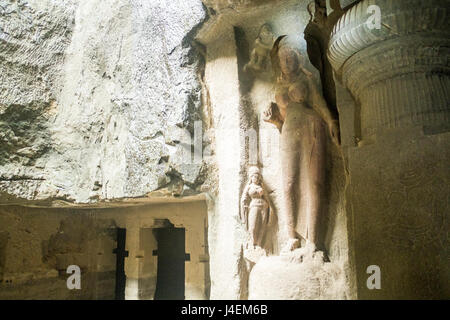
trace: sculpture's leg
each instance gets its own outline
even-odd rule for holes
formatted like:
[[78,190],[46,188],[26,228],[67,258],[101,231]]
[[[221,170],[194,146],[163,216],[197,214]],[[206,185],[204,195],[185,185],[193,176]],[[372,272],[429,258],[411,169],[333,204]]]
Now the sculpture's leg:
[[263,247],[263,243],[264,237],[266,230],[266,226],[265,222],[267,218],[268,220],[268,210],[265,208],[261,208],[259,211],[258,215],[258,219],[259,227],[257,234],[256,232],[257,239],[256,237],[256,242],[258,246]]
[[289,238],[292,239],[298,238],[295,231],[296,218],[298,205],[298,198],[299,190],[298,192],[299,168],[299,147],[298,145],[300,132],[298,130],[290,130],[285,126],[283,129],[281,137],[281,162],[284,200],[285,224],[286,232]]
[[301,178],[300,186],[302,206],[301,205],[303,224],[303,232],[302,236],[307,240],[307,244],[317,247],[319,243],[319,221],[325,183],[325,171],[326,133],[323,121],[320,119],[314,119],[312,116],[302,136]]
[[260,231],[262,227],[261,218],[259,214],[258,215],[259,208],[255,207],[251,207],[249,211],[249,230],[251,237],[251,243],[253,246],[260,245],[258,242],[259,236]]

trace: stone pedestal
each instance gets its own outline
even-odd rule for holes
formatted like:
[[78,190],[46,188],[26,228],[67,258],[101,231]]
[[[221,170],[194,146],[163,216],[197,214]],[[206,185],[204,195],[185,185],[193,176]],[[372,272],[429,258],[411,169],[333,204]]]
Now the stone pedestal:
[[[364,0],[353,7],[337,22],[331,38],[328,56],[337,76],[352,94],[356,102],[355,111],[348,109],[338,101],[341,117],[350,118],[347,112],[354,112],[354,128],[342,127],[343,135],[348,136],[347,131],[353,131],[354,145],[345,149],[345,153],[350,181],[347,194],[347,210],[353,222],[352,238],[359,299],[417,299],[448,298],[450,294],[450,257],[448,233],[450,229],[449,200],[450,171],[448,165],[450,157],[449,53],[450,41],[448,35],[449,26],[448,13],[450,1]],[[381,290],[369,290],[366,284],[368,277],[367,268],[372,265],[380,266],[381,273]],[[371,4],[379,6],[381,14],[381,29],[370,29],[367,22],[372,14],[367,10]]]
[[319,251],[314,253],[305,248],[301,248],[280,256],[261,257],[251,270],[249,281],[249,300],[326,300],[347,299],[347,285],[345,275],[342,267],[334,263],[324,262],[323,253]]

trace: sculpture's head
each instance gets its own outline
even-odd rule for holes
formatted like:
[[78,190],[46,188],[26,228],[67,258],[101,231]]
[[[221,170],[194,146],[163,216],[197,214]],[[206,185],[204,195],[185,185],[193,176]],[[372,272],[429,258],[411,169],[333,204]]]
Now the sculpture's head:
[[279,77],[280,75],[287,80],[295,78],[303,68],[305,63],[304,58],[300,51],[289,37],[285,36],[281,36],[276,40],[273,48],[271,54],[272,59],[272,63],[276,76]]
[[262,42],[266,44],[271,44],[273,40],[273,33],[272,29],[270,25],[266,23],[267,24],[262,25],[260,30],[259,33],[259,37]]
[[256,184],[260,184],[261,181],[261,177],[259,168],[255,166],[254,166],[249,169],[249,179],[251,183]]
[[281,72],[285,75],[289,77],[295,76],[297,73],[299,69],[301,62],[301,54],[294,49],[291,48],[287,46],[281,46],[278,55],[279,56],[280,66]]

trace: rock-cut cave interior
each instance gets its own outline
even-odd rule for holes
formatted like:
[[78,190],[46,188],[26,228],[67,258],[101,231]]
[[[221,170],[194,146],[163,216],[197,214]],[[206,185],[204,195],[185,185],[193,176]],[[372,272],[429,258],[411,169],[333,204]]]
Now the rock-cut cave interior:
[[45,0],[0,0],[0,300],[441,300],[450,299],[450,14],[450,0]]

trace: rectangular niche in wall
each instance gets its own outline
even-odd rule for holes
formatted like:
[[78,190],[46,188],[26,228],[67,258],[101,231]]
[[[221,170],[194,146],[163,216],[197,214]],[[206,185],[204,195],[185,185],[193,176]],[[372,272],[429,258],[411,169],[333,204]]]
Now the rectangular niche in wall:
[[158,256],[156,287],[154,298],[156,300],[185,300],[185,263],[187,256],[185,252],[185,228],[180,228],[168,227],[155,229],[155,233],[158,247],[153,253]]

